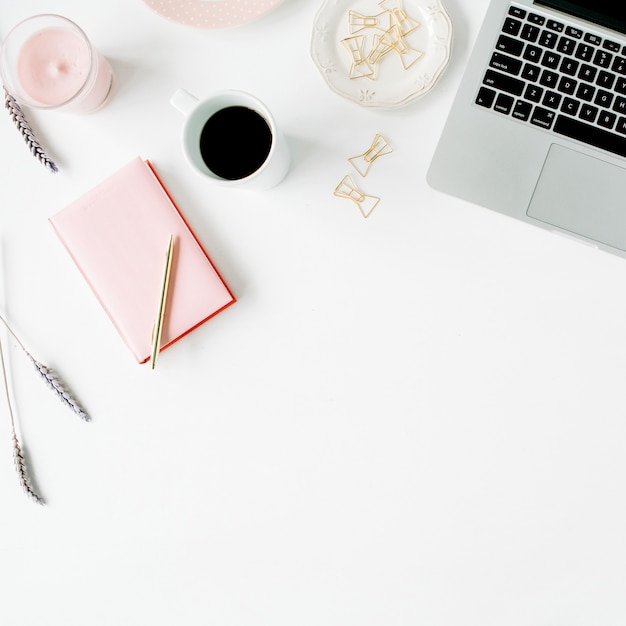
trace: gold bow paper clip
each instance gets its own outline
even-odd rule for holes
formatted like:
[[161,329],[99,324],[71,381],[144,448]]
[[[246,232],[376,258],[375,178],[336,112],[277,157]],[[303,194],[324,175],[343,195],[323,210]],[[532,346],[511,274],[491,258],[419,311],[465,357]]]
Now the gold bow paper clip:
[[385,34],[377,36],[376,35],[374,45],[367,58],[368,62],[373,65],[377,65],[385,55],[394,49],[394,44],[389,42],[389,38],[384,38]]
[[423,56],[422,52],[414,49],[409,46],[401,35],[398,27],[394,26],[379,37],[378,37],[374,48],[367,59],[370,63],[378,63],[382,57],[392,50],[398,53],[405,70],[412,66],[418,60]]
[[417,29],[421,25],[418,21],[408,16],[406,12],[401,8],[394,8],[392,12],[394,20],[399,29],[402,36],[405,36]]
[[335,188],[334,193],[335,196],[348,199],[356,203],[363,217],[366,218],[370,215],[379,202],[380,198],[365,194],[357,188],[350,176],[345,176],[338,186]]
[[382,156],[392,153],[393,149],[382,135],[376,134],[372,143],[366,152],[360,155],[349,158],[348,160],[359,174],[363,177],[367,176],[368,172],[375,160]]
[[394,48],[399,55],[405,70],[409,68],[423,56],[423,52],[419,50],[412,48],[408,45],[403,37],[399,37],[395,44]]
[[383,12],[373,16],[366,16],[351,10],[349,13],[349,25],[350,33],[354,34],[364,29],[375,28],[385,31],[389,29],[392,25],[392,13],[389,11],[383,11]]
[[352,64],[349,75],[350,80],[365,77],[371,78],[374,74],[374,71],[365,58],[363,50],[365,40],[365,36],[355,36],[341,40],[341,42],[351,55],[352,60]]

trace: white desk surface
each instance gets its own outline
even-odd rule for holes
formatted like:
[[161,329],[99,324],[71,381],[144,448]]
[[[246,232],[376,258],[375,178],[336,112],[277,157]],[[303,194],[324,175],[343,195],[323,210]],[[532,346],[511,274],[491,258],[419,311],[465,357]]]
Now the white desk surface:
[[[33,13],[57,12],[78,22],[113,65],[119,86],[109,106],[88,117],[28,110],[31,123],[62,170],[51,176],[29,153],[7,114],[0,116],[0,225],[3,311],[32,353],[59,373],[92,415],[92,423],[82,423],[50,393],[14,342],[5,339],[19,430],[36,484],[48,504],[41,508],[24,497],[13,469],[8,412],[0,410],[0,625],[5,626],[171,626],[438,626],[621,625],[626,624],[626,393],[626,264],[623,260],[446,196],[428,188],[425,174],[488,0],[444,0],[455,29],[454,59],[434,91],[401,110],[376,111],[346,101],[328,88],[309,56],[312,23],[322,0],[287,0],[257,21],[226,31],[199,30],[166,21],[138,0],[25,0],[1,5],[0,31]],[[162,354],[156,370],[136,364],[55,237],[47,218],[136,155],[151,160],[239,301]],[[168,103],[178,86],[202,96],[227,87],[253,92],[268,104],[289,139],[294,162],[288,178],[272,191],[246,192],[220,189],[202,180],[184,163],[179,140],[182,118]],[[366,188],[382,198],[370,219],[363,219],[354,204],[333,196],[334,186],[350,171],[346,159],[364,150],[376,133],[382,133],[396,149],[373,167]]]

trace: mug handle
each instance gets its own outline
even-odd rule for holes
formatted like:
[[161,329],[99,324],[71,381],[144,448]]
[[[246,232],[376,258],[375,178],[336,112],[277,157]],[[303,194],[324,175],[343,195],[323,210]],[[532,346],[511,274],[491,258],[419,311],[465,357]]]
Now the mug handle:
[[184,89],[180,88],[170,97],[170,104],[175,107],[178,111],[187,116],[198,103],[198,99]]

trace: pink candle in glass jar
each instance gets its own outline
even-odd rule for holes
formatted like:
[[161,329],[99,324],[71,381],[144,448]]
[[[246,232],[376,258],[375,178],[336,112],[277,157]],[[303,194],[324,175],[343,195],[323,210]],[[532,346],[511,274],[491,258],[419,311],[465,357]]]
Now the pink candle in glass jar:
[[111,67],[106,60],[92,45],[80,28],[65,18],[53,15],[41,15],[32,17],[17,25],[8,35],[3,45],[0,66],[5,87],[22,103],[41,108],[57,108],[75,112],[88,113],[96,110],[106,103],[111,93],[113,80]]

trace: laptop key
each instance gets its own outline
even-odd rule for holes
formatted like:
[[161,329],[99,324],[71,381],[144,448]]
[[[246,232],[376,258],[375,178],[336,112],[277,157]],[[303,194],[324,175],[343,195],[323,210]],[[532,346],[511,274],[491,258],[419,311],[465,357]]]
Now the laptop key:
[[609,68],[613,59],[613,55],[608,52],[604,50],[598,49],[594,57],[593,63],[603,68]]
[[580,105],[579,101],[567,97],[563,99],[563,103],[561,107],[561,111],[570,115],[575,116],[578,112]]
[[626,58],[621,56],[617,56],[614,60],[611,70],[620,74],[626,74]]
[[542,49],[536,46],[528,45],[524,51],[523,58],[528,61],[538,63],[543,53]]
[[489,65],[494,68],[509,74],[515,75],[519,75],[522,65],[522,61],[498,52],[494,52]]
[[556,33],[548,31],[543,31],[539,38],[539,45],[546,48],[553,49],[556,45],[558,39],[558,35]]
[[604,40],[603,47],[608,50],[612,52],[619,53],[621,49],[621,45],[619,43],[608,40]]
[[542,103],[545,106],[552,109],[558,109],[561,101],[562,97],[561,95],[555,92],[551,91],[547,91],[544,96]]
[[525,91],[524,96],[525,99],[536,103],[540,102],[544,91],[542,88],[534,85],[528,85]]
[[611,89],[615,82],[616,78],[617,77],[613,74],[603,70],[599,72],[596,84],[601,87],[607,89]]
[[623,96],[618,96],[615,101],[613,106],[613,110],[619,113],[626,113],[626,98],[622,97]]
[[521,77],[528,81],[535,82],[538,80],[541,73],[541,67],[528,63],[526,63],[521,73]]
[[598,125],[608,129],[612,129],[615,124],[617,118],[616,114],[606,111],[602,111],[599,116],[597,121]]
[[520,34],[520,38],[524,40],[532,43],[536,42],[539,36],[540,32],[540,28],[531,24],[526,23],[523,27]]
[[565,34],[576,39],[581,39],[583,34],[582,30],[569,26],[565,28]]
[[[562,115],[558,115],[553,130],[557,133],[564,136],[607,151],[626,158],[626,137],[622,137],[610,131],[587,124],[577,119]],[[626,132],[619,129],[619,122],[618,127],[619,132]]]
[[588,43],[593,45],[598,46],[602,43],[602,39],[598,36],[590,33],[586,33],[584,37],[584,41]]
[[560,70],[561,72],[570,76],[575,76],[577,71],[580,64],[579,62],[573,59],[568,58],[564,58],[561,64]]
[[574,54],[575,49],[576,45],[576,41],[573,39],[564,36],[559,39],[557,46],[557,51],[562,54],[570,55]]
[[526,10],[525,10],[521,8],[511,6],[509,9],[509,14],[520,19],[524,19],[525,18],[527,14]]
[[626,117],[620,117],[618,120],[615,130],[620,133],[622,134],[626,134]]
[[496,91],[489,89],[485,87],[481,87],[476,98],[475,103],[479,105],[487,108],[491,108],[496,96]]
[[554,20],[548,20],[547,24],[546,25],[547,28],[558,32],[562,32],[564,29],[564,24],[556,21]]
[[532,104],[521,100],[517,100],[511,116],[522,121],[528,121],[532,110]]
[[505,35],[501,35],[498,40],[496,45],[496,49],[501,52],[509,54],[515,56],[520,56],[523,50],[524,43],[518,40],[519,39],[514,39]]
[[584,104],[581,108],[580,112],[579,117],[585,121],[590,123],[594,122],[597,116],[598,112],[598,108],[587,104]]
[[556,73],[545,69],[540,78],[540,84],[546,87],[551,88],[556,88],[560,76]]
[[579,43],[576,50],[575,55],[578,59],[585,61],[592,61],[595,52],[595,48],[593,46],[582,43]]
[[561,76],[558,87],[558,91],[569,95],[573,95],[575,93],[577,85],[577,81],[567,76]]
[[505,114],[509,114],[513,108],[514,100],[512,96],[504,94],[499,94],[496,99],[494,110],[501,113]]
[[540,26],[544,24],[545,23],[545,19],[544,17],[534,13],[530,13],[527,18],[530,23],[536,24]]
[[592,86],[585,83],[581,83],[578,88],[576,94],[577,98],[588,102],[592,101],[593,97],[595,93],[595,88]]
[[522,22],[518,20],[511,18],[507,18],[504,23],[501,31],[514,36],[518,36],[522,26]]
[[537,106],[533,111],[530,122],[535,125],[547,129],[551,128],[556,116],[556,114],[553,110],[545,109],[541,107]]
[[543,56],[541,63],[542,66],[547,67],[551,69],[557,69],[561,60],[561,56],[551,51],[546,51]]
[[587,64],[582,64],[578,76],[579,78],[588,82],[593,82],[598,72],[597,68]]
[[609,108],[613,101],[614,95],[610,92],[603,90],[598,90],[594,100],[594,103],[600,106],[605,108]]
[[624,78],[618,77],[616,83],[614,87],[614,90],[618,93],[624,95],[626,95],[626,78]]
[[484,78],[483,83],[488,86],[520,97],[523,92],[525,84],[524,81],[518,79],[492,70],[487,70]]

